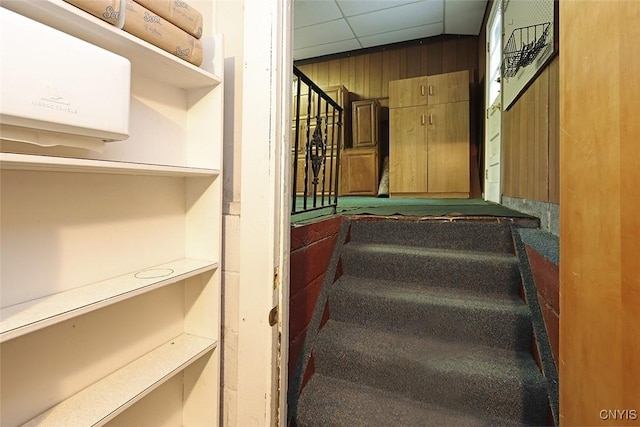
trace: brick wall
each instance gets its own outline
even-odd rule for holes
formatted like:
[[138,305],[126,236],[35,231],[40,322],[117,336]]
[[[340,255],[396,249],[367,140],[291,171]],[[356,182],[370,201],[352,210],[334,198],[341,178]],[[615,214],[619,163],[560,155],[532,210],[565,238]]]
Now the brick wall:
[[559,267],[557,263],[552,262],[529,245],[525,245],[526,250],[537,291],[538,298],[545,324],[556,366],[558,366],[559,346],[559,318],[560,314],[559,299]]
[[[289,344],[289,356],[288,367],[290,381],[299,358],[313,313],[338,236],[343,218],[339,216],[335,216],[322,221],[306,225],[292,227],[291,234],[290,281]],[[311,375],[313,371],[313,362],[311,359],[305,376]]]

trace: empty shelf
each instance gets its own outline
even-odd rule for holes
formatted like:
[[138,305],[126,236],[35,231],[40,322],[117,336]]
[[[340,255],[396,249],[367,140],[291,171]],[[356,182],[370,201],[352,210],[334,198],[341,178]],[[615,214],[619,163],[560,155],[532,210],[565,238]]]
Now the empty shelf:
[[11,339],[109,305],[217,268],[218,264],[214,262],[189,259],[182,259],[107,280],[87,285],[4,308],[0,310],[0,343]]
[[186,334],[182,334],[120,369],[55,406],[23,425],[28,427],[41,426],[54,427],[81,426],[100,426],[106,423],[151,392],[205,354],[216,347],[217,342],[213,340]]

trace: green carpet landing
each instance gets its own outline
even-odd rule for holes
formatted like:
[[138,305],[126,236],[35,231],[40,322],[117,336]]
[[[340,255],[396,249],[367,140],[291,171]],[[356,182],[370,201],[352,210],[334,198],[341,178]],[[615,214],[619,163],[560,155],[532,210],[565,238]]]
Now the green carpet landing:
[[[508,208],[501,205],[485,201],[481,199],[436,199],[414,198],[387,198],[346,196],[338,199],[337,213],[343,215],[406,216],[412,217],[473,216],[489,216],[500,217],[533,218],[529,215]],[[298,224],[310,222],[332,214],[332,208],[323,208],[315,211],[293,214],[290,222]],[[302,209],[303,199],[297,198],[296,209]],[[312,206],[312,202],[308,200],[308,206]]]

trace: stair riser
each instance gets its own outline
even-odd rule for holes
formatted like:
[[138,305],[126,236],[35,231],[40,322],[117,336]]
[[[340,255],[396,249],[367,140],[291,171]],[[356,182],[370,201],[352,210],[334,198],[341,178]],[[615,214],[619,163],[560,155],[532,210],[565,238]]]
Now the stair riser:
[[380,251],[374,252],[351,249],[347,244],[343,249],[342,260],[345,274],[361,277],[367,277],[416,283],[423,283],[427,285],[441,286],[497,294],[515,295],[519,293],[520,285],[520,279],[519,270],[515,259],[487,261],[461,257],[439,256],[426,253],[400,253],[389,251]]
[[353,323],[382,330],[404,333],[424,337],[435,337],[450,341],[462,341],[472,344],[477,344],[512,350],[528,350],[531,340],[531,326],[529,314],[521,311],[498,311],[462,305],[456,306],[442,306],[425,301],[405,300],[399,301],[374,295],[363,295],[342,290],[338,282],[329,296],[331,319]]
[[400,244],[404,245],[447,249],[468,250],[473,250],[485,252],[513,253],[513,247],[511,233],[509,225],[505,224],[478,222],[459,222],[423,221],[419,222],[403,221],[386,221],[382,220],[368,221],[352,221],[351,230],[351,241],[374,243]]
[[376,354],[363,354],[320,342],[315,350],[315,364],[316,372],[345,380],[378,388],[426,403],[453,408],[482,416],[525,421],[539,425],[546,424],[546,414],[538,409],[546,406],[545,389],[523,386],[511,383],[503,383],[480,372],[471,375],[456,371],[456,365],[452,364],[451,369],[437,370],[429,366],[428,357],[420,364],[408,362],[408,358],[402,356],[402,349],[398,349],[398,355],[393,358],[384,358]]

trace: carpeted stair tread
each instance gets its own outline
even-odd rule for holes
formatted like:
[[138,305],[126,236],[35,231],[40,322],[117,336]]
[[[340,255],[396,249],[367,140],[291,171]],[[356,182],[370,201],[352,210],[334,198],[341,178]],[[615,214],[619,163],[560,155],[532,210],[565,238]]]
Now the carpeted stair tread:
[[465,414],[401,397],[381,390],[334,378],[316,374],[304,389],[300,399],[297,421],[298,427],[363,427],[380,426],[391,427],[422,426],[426,427],[435,426],[480,427],[516,426],[521,424],[498,420],[483,419],[475,415]]
[[497,418],[537,425],[545,424],[548,405],[544,380],[529,353],[509,351],[463,343],[446,342],[431,338],[420,338],[402,334],[376,330],[352,324],[329,320],[318,335],[314,353],[317,373],[379,388],[430,404],[448,407],[465,412],[472,411],[482,417]]
[[[509,349],[525,350],[529,348],[531,337],[531,323],[529,310],[518,295],[510,295],[497,298],[473,291],[453,290],[442,288],[426,288],[418,284],[343,275],[332,287],[329,297],[329,306],[332,319],[419,336],[431,336],[446,340],[462,340],[466,342]],[[468,323],[473,319],[473,324]]]
[[413,247],[393,244],[350,242],[342,249],[342,262],[344,273],[352,276],[369,277],[460,288],[491,293],[515,294],[519,292],[520,275],[517,258],[510,254]]
[[351,240],[366,243],[393,243],[414,246],[450,249],[472,250],[487,252],[513,252],[513,245],[509,224],[495,221],[444,221],[430,220],[416,221],[406,220],[353,220],[351,227]]

